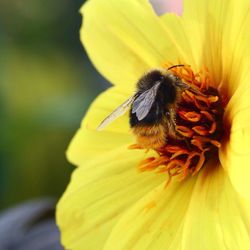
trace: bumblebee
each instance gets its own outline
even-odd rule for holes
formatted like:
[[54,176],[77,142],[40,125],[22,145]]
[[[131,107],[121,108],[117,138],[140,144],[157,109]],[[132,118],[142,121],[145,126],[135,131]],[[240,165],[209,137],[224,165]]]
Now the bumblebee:
[[137,85],[137,89],[134,95],[129,98],[111,113],[108,117],[103,120],[97,129],[100,130],[104,129],[107,125],[123,114],[129,109],[130,125],[132,131],[136,137],[137,143],[141,148],[150,149],[157,149],[166,145],[168,136],[175,138],[178,137],[176,130],[176,124],[175,120],[177,107],[181,97],[181,93],[185,90],[190,90],[197,93],[200,91],[181,81],[181,79],[174,75],[170,70],[175,67],[185,66],[183,65],[175,65],[167,69],[155,69],[148,72],[138,80]]

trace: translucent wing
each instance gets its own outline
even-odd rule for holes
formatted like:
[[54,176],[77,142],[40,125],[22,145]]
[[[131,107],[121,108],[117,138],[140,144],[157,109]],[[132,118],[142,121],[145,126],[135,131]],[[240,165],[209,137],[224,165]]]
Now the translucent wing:
[[138,96],[133,103],[132,109],[132,113],[136,113],[137,118],[139,121],[145,118],[149,112],[152,106],[156,96],[157,92],[158,89],[161,83],[162,82],[158,82],[152,87],[148,90],[147,90]]
[[101,122],[97,129],[99,131],[103,129],[112,122],[116,119],[124,114],[128,109],[133,101],[135,97],[136,96],[132,96],[123,103],[118,107],[108,116]]

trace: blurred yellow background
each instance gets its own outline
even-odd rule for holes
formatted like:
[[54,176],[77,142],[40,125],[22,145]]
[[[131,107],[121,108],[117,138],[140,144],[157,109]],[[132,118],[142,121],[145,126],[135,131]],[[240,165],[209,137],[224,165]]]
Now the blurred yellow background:
[[84,2],[83,0],[11,0],[1,0],[0,5],[0,124],[1,131],[0,150],[0,210],[28,199],[49,196],[58,198],[64,190],[68,182],[73,168],[67,161],[65,157],[65,151],[72,137],[79,126],[82,118],[88,106],[98,93],[104,90],[108,85],[95,70],[89,61],[79,40],[79,29],[82,21],[78,10]]

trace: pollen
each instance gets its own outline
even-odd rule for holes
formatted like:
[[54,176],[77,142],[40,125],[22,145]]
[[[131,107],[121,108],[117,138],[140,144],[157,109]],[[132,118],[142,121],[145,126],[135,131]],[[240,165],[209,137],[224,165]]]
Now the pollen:
[[[186,90],[181,93],[181,97],[176,109],[176,137],[168,136],[166,139],[166,145],[160,148],[152,149],[157,153],[155,157],[150,157],[146,159],[139,164],[139,171],[155,171],[159,173],[166,173],[168,176],[167,185],[174,176],[181,181],[185,179],[188,176],[194,176],[204,167],[207,160],[217,154],[218,150],[221,146],[220,142],[223,136],[223,132],[222,119],[224,111],[221,98],[219,93],[212,83],[207,70],[200,71],[199,73],[194,73],[190,66],[185,66],[181,67],[176,67],[171,69],[172,73],[181,79],[185,83],[199,91]],[[129,148],[144,148],[135,144]]]

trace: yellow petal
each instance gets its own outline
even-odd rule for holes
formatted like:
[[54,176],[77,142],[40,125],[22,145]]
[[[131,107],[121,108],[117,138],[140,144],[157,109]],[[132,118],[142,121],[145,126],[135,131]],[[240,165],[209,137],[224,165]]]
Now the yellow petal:
[[[223,0],[219,1],[215,0],[206,1],[194,0],[184,0],[184,11],[183,15],[179,20],[175,18],[174,22],[180,22],[171,28],[170,21],[171,18],[169,14],[162,15],[162,18],[167,28],[177,42],[178,40],[178,45],[186,51],[190,57],[195,59],[190,61],[193,68],[199,70],[205,66],[209,71],[212,77],[214,84],[219,87],[222,92],[229,97],[233,96],[234,91],[239,87],[246,74],[249,72],[250,62],[250,46],[249,48],[250,39],[249,35],[250,16],[249,12],[250,2],[246,0],[237,1],[229,0]],[[179,26],[177,30],[175,26]]]
[[[81,29],[81,39],[86,49],[88,54],[96,67],[104,76],[114,84],[122,86],[126,88],[132,88],[141,75],[152,68],[159,67],[164,63],[171,61],[173,63],[178,63],[178,61],[183,59],[176,46],[179,42],[174,40],[168,33],[160,18],[156,15],[148,1],[144,0],[137,1],[131,0],[93,0],[87,2],[81,10],[83,17],[83,25]],[[175,24],[168,23],[173,27]]]
[[124,102],[127,98],[134,93],[127,93],[123,90],[122,92],[118,87],[114,87],[104,92],[98,97],[96,99],[91,106],[84,119],[83,120],[81,127],[76,134],[70,144],[67,154],[68,159],[75,165],[79,165],[83,162],[85,162],[89,159],[96,158],[100,155],[113,149],[125,144],[129,145],[134,143],[134,139],[129,131],[129,123],[128,114],[120,117],[112,123],[103,131],[98,131],[96,130],[98,126],[104,118],[108,116],[112,111]]
[[[191,66],[193,70],[198,71],[205,65],[201,60],[202,58],[200,53],[201,53],[203,46],[202,40],[202,36],[194,33],[194,26],[198,24],[192,21],[193,20],[188,20],[188,22],[181,17],[175,16],[177,15],[167,13],[161,17],[163,24],[165,30],[168,35],[168,37],[173,43],[175,48],[172,52],[179,56],[178,57],[182,63],[185,63]],[[170,57],[165,58],[167,62],[175,63],[175,59]]]
[[[194,180],[189,179],[181,183],[171,183],[171,185],[166,188],[164,183],[157,187],[136,203],[123,215],[112,231],[110,236],[105,245],[105,250],[119,249],[127,250],[132,249],[137,250],[148,249],[152,250],[169,249],[175,239],[179,241],[181,236],[179,233],[182,226],[183,217],[187,209],[194,184]],[[172,249],[176,250],[179,248],[174,248]]]
[[238,87],[239,87],[245,82],[245,78],[249,76],[250,58],[250,49],[249,45],[250,41],[249,33],[250,19],[250,15],[249,10],[250,6],[250,2],[246,0],[236,1],[228,1],[224,0],[225,17],[224,20],[220,19],[221,23],[222,40],[221,44],[222,48],[222,56],[223,60],[222,64],[223,76],[221,83],[221,87],[223,91],[227,92],[228,97],[233,96]]
[[215,249],[224,250],[235,250],[237,249],[246,250],[250,248],[249,228],[250,216],[250,204],[245,201],[241,200],[233,188],[227,176],[220,166],[213,171],[207,168],[197,177],[188,179],[184,182],[174,184],[167,188],[160,186],[152,191],[129,209],[120,219],[114,228],[105,246],[105,250],[119,249],[127,250],[131,249],[138,250],[144,249],[151,250],[209,250]]
[[[241,91],[237,91],[230,101],[226,110],[225,115],[225,122],[230,121],[231,127],[230,133],[228,139],[229,140],[224,143],[224,147],[220,151],[220,159],[222,164],[224,168],[228,173],[234,186],[240,193],[243,197],[250,199],[250,169],[249,165],[250,159],[250,89],[249,85],[243,84],[244,87],[240,88]],[[249,83],[250,77],[248,81]]]
[[[186,47],[188,43],[190,53],[194,58],[195,64],[190,66],[196,70],[199,70],[205,66],[209,71],[213,77],[213,80],[218,86],[222,77],[222,66],[223,54],[222,52],[223,48],[222,44],[223,40],[223,30],[228,24],[226,17],[227,11],[227,6],[225,0],[218,1],[214,0],[209,1],[189,0],[184,0],[183,15],[181,21],[182,38],[179,36],[179,45],[182,47]],[[163,18],[167,19],[168,15],[166,14]],[[173,33],[177,33],[174,29]]]
[[57,222],[61,231],[63,245],[68,249],[86,249],[91,250],[102,249],[102,246],[107,238],[110,231],[121,214],[137,200],[150,190],[161,183],[166,180],[166,176],[152,173],[142,173],[138,172],[136,167],[141,160],[145,157],[145,153],[140,151],[132,150],[127,150],[127,146],[123,146],[95,159],[86,163],[83,162],[81,166],[75,170],[68,188],[59,202],[57,208]]
[[223,169],[219,166],[209,173],[199,177],[192,193],[190,203],[184,220],[183,237],[183,246],[186,246],[186,249],[209,250],[211,249],[230,250],[240,249],[245,250],[250,249],[250,229],[249,225],[250,217],[249,202],[242,200],[234,189],[229,179]]

